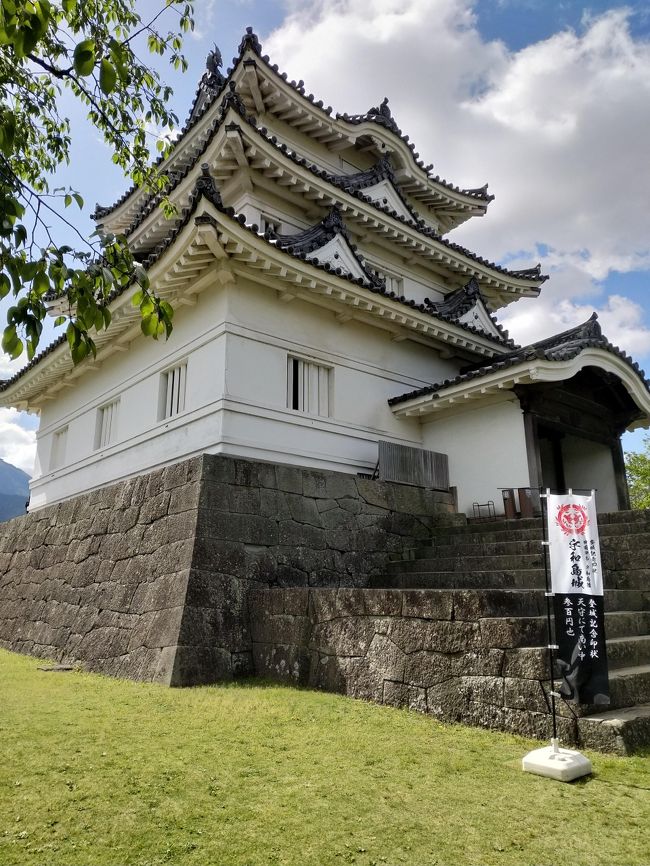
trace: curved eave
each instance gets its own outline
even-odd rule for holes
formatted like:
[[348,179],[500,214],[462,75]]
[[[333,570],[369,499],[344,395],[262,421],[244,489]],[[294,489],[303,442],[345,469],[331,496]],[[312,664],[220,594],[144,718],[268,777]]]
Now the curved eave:
[[[299,194],[309,200],[310,207],[316,204],[326,208],[339,205],[345,217],[363,233],[370,231],[397,245],[399,254],[419,257],[436,271],[441,269],[462,280],[475,276],[479,279],[483,296],[490,313],[522,297],[538,297],[541,280],[529,280],[512,275],[487,263],[465,255],[444,239],[434,240],[409,221],[399,219],[379,203],[370,200],[361,193],[351,193],[334,186],[322,177],[296,162],[230,108],[200,158],[213,166],[213,172],[222,184],[242,168],[250,168],[272,179],[279,188],[292,195]],[[141,246],[159,242],[170,224],[156,207],[129,236],[134,252]],[[197,162],[177,187],[173,198],[181,210],[186,203],[200,170],[198,155]]]
[[[461,326],[435,318],[415,308],[385,296],[308,258],[298,259],[202,198],[169,244],[147,266],[152,288],[160,296],[177,305],[194,304],[198,294],[210,286],[232,283],[236,275],[255,281],[275,292],[281,301],[289,302],[297,298],[328,308],[342,323],[355,318],[379,326],[399,339],[409,339],[464,357],[492,358],[509,348]],[[4,390],[0,390],[0,405],[26,409],[38,408],[45,400],[53,399],[61,388],[69,387],[115,352],[126,351],[130,342],[141,336],[139,311],[130,303],[137,287],[130,287],[111,300],[112,323],[109,329],[93,335],[97,348],[97,358],[85,360],[75,367],[72,362],[65,337],[56,340]]]
[[[339,115],[335,115],[304,94],[264,58],[248,48],[237,65],[235,78],[241,96],[248,96],[249,106],[256,114],[270,114],[280,119],[335,151],[354,146],[361,139],[367,137],[376,142],[378,155],[388,152],[398,156],[400,164],[396,172],[399,187],[403,193],[423,202],[433,211],[440,209],[447,213],[447,231],[474,215],[484,215],[493,196],[473,195],[446,182],[432,179],[410,146],[395,132],[371,120],[352,122]],[[456,222],[451,214],[458,210]]]
[[467,408],[478,408],[481,401],[489,402],[498,399],[511,399],[514,386],[550,382],[561,382],[572,378],[586,367],[594,367],[617,376],[643,416],[635,422],[635,426],[646,427],[650,425],[650,394],[642,378],[634,372],[626,361],[609,351],[595,347],[587,347],[571,360],[552,361],[540,359],[525,361],[479,377],[447,386],[436,391],[396,403],[391,406],[393,413],[399,417],[421,417],[454,414]]
[[[401,193],[420,201],[433,211],[440,210],[446,232],[473,216],[484,214],[492,197],[474,195],[446,183],[433,180],[417,160],[413,152],[399,135],[370,120],[352,124],[339,116],[332,116],[290,83],[265,60],[248,47],[236,60],[219,93],[207,100],[196,118],[189,120],[169,156],[156,164],[162,172],[181,170],[196,150],[204,146],[212,119],[228,90],[228,82],[234,81],[240,94],[246,98],[249,110],[258,115],[269,113],[293,125],[300,124],[298,129],[334,151],[354,146],[360,137],[369,136],[378,143],[378,153],[390,151],[398,155],[401,164],[395,172]],[[96,221],[115,233],[125,230],[151,196],[144,190],[131,188],[111,207],[102,209]],[[268,93],[262,93],[264,80],[273,89]],[[291,115],[297,111],[292,124]]]

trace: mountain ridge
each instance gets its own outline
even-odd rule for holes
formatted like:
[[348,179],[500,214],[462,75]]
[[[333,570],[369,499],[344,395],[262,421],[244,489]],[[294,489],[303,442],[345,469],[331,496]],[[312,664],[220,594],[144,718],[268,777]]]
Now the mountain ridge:
[[30,476],[22,470],[0,458],[0,522],[25,513],[25,504],[29,498],[29,484]]

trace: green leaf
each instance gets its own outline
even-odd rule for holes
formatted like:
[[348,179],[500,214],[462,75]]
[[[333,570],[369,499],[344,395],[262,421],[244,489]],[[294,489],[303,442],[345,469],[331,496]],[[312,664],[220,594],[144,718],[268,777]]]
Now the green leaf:
[[33,291],[40,295],[47,293],[50,289],[50,282],[47,274],[40,270],[35,276],[32,283],[32,287]]
[[73,191],[72,196],[76,202],[80,210],[83,209],[84,203],[84,201],[82,197],[79,193],[74,192]]
[[94,68],[95,62],[95,42],[91,39],[86,39],[81,42],[75,47],[73,57],[74,68],[76,73],[81,76],[87,76],[91,74]]
[[78,331],[74,324],[70,322],[66,331],[66,335],[69,346],[71,350],[75,347],[79,340]]
[[141,322],[141,329],[144,335],[149,336],[156,336],[158,327],[158,316],[154,313],[144,317]]
[[117,80],[117,73],[115,68],[111,62],[105,58],[103,58],[100,67],[100,86],[102,91],[106,94],[110,94],[115,87]]
[[11,112],[3,113],[2,120],[2,125],[0,128],[0,150],[6,157],[10,156],[13,150],[15,137],[16,123],[15,115]]
[[13,359],[19,357],[23,350],[23,344],[16,332],[16,329],[14,325],[9,325],[4,331],[1,345],[4,352],[5,352]]
[[55,319],[54,324],[54,326],[57,327],[65,323],[67,317],[63,316],[59,316]]
[[74,364],[76,365],[82,361],[86,357],[88,353],[88,348],[85,342],[81,341],[79,343],[72,347],[71,352],[72,359]]

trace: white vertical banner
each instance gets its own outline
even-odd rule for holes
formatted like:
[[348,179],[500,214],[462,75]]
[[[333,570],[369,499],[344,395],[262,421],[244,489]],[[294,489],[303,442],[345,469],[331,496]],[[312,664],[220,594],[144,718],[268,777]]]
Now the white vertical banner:
[[607,705],[609,697],[604,622],[603,575],[597,521],[595,494],[586,496],[569,493],[561,495],[548,494],[546,498],[551,585],[554,601],[556,643],[559,647],[556,658],[561,678],[560,694],[564,697],[585,704]]

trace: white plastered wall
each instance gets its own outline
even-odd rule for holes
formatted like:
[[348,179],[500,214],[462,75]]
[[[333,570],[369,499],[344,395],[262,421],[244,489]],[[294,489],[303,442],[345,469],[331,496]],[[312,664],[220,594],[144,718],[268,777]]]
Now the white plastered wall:
[[450,484],[458,489],[458,510],[471,516],[473,503],[485,503],[492,499],[497,513],[503,513],[503,502],[500,488],[529,487],[529,475],[523,415],[518,400],[514,400],[463,411],[451,416],[436,418],[423,423],[423,446],[428,449],[448,454],[449,460]]
[[[333,311],[299,299],[283,304],[272,285],[265,286],[239,279],[235,285],[204,290],[194,307],[177,307],[172,336],[168,342],[136,337],[126,351],[109,356],[43,405],[38,440],[38,462],[43,472],[32,481],[32,509],[201,453],[223,453],[352,472],[373,470],[377,459],[377,440],[383,438],[407,445],[422,445],[419,422],[395,417],[386,403],[389,398],[458,372],[453,362],[441,360],[436,350],[408,340],[394,342],[388,332],[368,323],[351,320],[341,324]],[[330,367],[332,388],[329,418],[297,412],[287,407],[287,356],[292,355]],[[160,377],[171,365],[187,362],[187,388],[184,411],[169,420],[159,420]],[[98,410],[116,398],[120,398],[116,440],[104,449],[94,449]],[[68,426],[64,463],[52,469],[50,458],[54,433]]]

